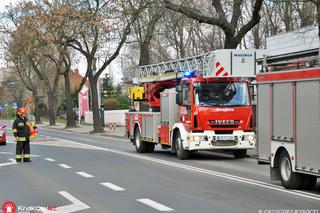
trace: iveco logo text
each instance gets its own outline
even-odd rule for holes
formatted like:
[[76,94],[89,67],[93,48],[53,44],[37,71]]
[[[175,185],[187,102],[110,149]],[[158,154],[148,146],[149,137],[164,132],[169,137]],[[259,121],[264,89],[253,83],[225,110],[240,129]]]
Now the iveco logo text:
[[238,120],[211,120],[210,122],[215,125],[220,124],[232,124],[230,125],[235,124],[239,124],[240,121]]
[[232,108],[216,108],[215,111],[218,112],[231,112],[235,110]]

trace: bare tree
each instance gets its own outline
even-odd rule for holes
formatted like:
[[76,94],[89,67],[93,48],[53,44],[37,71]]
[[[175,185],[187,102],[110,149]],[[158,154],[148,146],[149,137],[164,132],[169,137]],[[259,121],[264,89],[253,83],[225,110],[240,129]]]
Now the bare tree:
[[[81,53],[86,59],[87,65],[86,74],[89,80],[92,97],[93,125],[94,129],[93,132],[104,132],[99,112],[97,82],[101,74],[106,68],[119,54],[121,49],[125,43],[130,32],[132,23],[136,20],[141,9],[139,4],[138,8],[132,11],[127,11],[126,3],[120,4],[106,0],[102,1],[81,1],[76,5],[80,5],[80,7],[76,8],[75,15],[77,11],[82,16],[76,16],[79,21],[77,36],[67,38],[68,45]],[[101,67],[96,67],[95,63],[97,58],[102,58],[103,61]],[[129,16],[119,16],[120,13],[129,14]],[[109,17],[105,14],[110,14],[110,17]],[[120,10],[124,8],[124,12]],[[110,48],[115,46],[115,48]]]
[[[164,15],[164,8],[160,6],[159,5],[157,0],[149,2],[147,1],[144,2],[145,6],[143,7],[147,8],[139,13],[139,17],[134,25],[135,32],[138,42],[140,48],[140,52],[139,65],[141,66],[150,64],[150,48],[151,42],[154,36],[156,26],[161,17]],[[132,5],[130,5],[132,10],[138,10]]]
[[55,118],[56,94],[58,86],[59,76],[63,67],[63,55],[64,49],[53,45],[51,36],[47,33],[46,29],[42,24],[44,23],[43,16],[41,16],[44,4],[34,4],[31,2],[25,2],[19,6],[13,7],[8,11],[7,16],[12,22],[14,28],[6,27],[7,31],[10,32],[10,46],[14,48],[16,52],[19,52],[25,55],[25,59],[27,60],[29,65],[40,79],[44,82],[47,90],[48,102],[48,113],[50,125],[55,125]]
[[190,18],[194,19],[201,23],[204,23],[217,26],[221,28],[225,35],[225,39],[224,48],[236,48],[240,43],[243,38],[247,33],[250,30],[260,21],[261,17],[259,13],[262,5],[262,0],[256,0],[252,12],[251,19],[245,24],[238,29],[237,29],[240,16],[241,16],[241,8],[243,4],[244,0],[234,0],[233,2],[231,19],[229,22],[228,17],[220,0],[212,0],[212,5],[215,9],[217,16],[213,17],[206,15],[200,11],[194,8],[180,4],[180,5],[172,3],[170,0],[164,0],[166,8],[183,14]]
[[314,5],[315,3],[317,13],[316,17],[316,21],[318,26],[318,36],[320,40],[320,0],[310,0],[310,3],[311,1]]
[[[34,109],[35,121],[37,124],[41,123],[40,104],[41,104],[40,95],[41,91],[44,87],[42,84],[42,82],[30,67],[29,63],[28,62],[23,55],[14,51],[15,50],[9,49],[10,53],[9,55],[10,59],[9,60],[14,63],[17,72],[23,85],[23,88],[27,88],[31,93],[33,98],[34,104]],[[25,89],[24,92],[25,94]]]

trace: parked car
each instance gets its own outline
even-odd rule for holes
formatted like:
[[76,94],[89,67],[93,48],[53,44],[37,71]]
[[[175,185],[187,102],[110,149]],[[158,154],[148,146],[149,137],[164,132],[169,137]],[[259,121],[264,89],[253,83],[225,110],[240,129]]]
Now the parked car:
[[6,133],[5,128],[8,126],[2,125],[4,126],[0,126],[0,145],[5,145],[6,143]]

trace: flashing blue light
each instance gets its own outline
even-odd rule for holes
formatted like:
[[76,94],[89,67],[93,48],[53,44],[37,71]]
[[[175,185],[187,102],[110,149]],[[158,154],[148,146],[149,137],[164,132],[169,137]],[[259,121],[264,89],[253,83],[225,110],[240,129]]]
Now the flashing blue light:
[[196,76],[195,75],[195,71],[191,71],[188,70],[184,71],[182,75],[184,76],[182,77],[189,78]]

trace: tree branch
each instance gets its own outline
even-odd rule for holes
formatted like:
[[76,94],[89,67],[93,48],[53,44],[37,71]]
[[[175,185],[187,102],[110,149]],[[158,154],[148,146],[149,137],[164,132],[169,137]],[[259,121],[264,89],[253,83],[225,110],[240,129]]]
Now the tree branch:
[[175,4],[168,0],[164,0],[165,6],[166,8],[183,14],[190,18],[197,20],[200,23],[206,23],[212,25],[220,26],[221,28],[226,27],[225,24],[227,23],[223,23],[220,19],[206,16],[205,15],[194,12],[194,9],[186,7],[187,6],[179,5]]
[[260,10],[262,5],[263,0],[256,0],[254,7],[254,8],[251,20],[248,23],[241,27],[241,28],[238,33],[235,37],[236,42],[237,41],[241,41],[241,40],[249,30],[253,28],[254,26],[260,22],[261,17],[259,13]]

